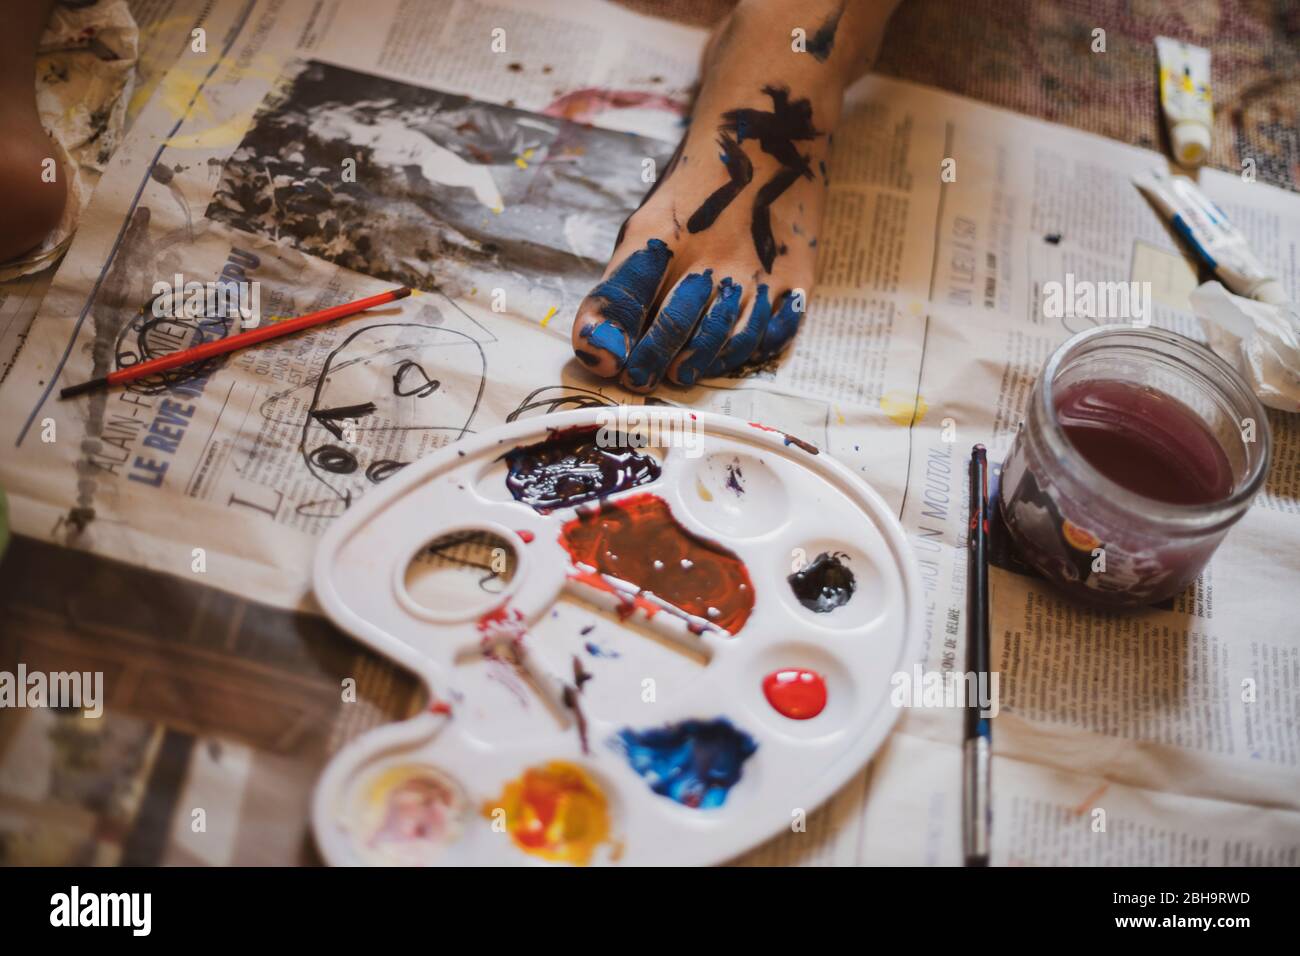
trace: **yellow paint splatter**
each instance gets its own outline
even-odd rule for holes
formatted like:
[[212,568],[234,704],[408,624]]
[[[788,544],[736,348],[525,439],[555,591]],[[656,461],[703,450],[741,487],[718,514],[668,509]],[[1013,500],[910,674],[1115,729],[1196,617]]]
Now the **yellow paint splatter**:
[[[184,133],[165,141],[168,147],[213,149],[239,145],[251,124],[256,111],[256,104],[220,122],[209,98],[203,91],[212,62],[206,59],[195,63],[179,63],[168,70],[159,83],[158,97],[166,109],[176,117],[185,117]],[[219,62],[216,73],[221,79],[260,80],[273,84],[279,76],[281,63],[275,58],[263,53],[243,65],[230,58]]]
[[846,419],[843,413],[836,407],[837,424],[843,425],[846,423]]
[[219,149],[238,145],[251,125],[257,108],[253,107],[236,115],[225,121],[185,135],[177,135],[166,140],[166,147],[182,149]]
[[546,328],[549,322],[559,309],[553,305],[548,310],[541,322],[541,327]]
[[915,423],[919,424],[928,410],[928,405],[922,396],[910,394],[895,390],[883,394],[879,401],[879,406],[884,414],[898,425],[906,427]]
[[[140,46],[144,48],[146,41],[159,41],[160,48],[169,44],[174,46],[184,38],[189,41],[193,22],[189,17],[163,17],[140,29]],[[160,84],[160,82],[174,71],[170,70],[162,74],[155,74],[150,81],[141,82],[142,77],[138,77],[128,106],[128,115],[133,118],[141,111]]]

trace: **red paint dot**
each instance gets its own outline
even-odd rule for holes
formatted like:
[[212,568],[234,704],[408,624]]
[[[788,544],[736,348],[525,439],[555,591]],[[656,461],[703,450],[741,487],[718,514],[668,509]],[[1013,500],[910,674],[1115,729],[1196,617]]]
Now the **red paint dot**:
[[520,529],[516,532],[524,543],[532,543],[535,536],[530,530]]
[[826,705],[828,697],[825,681],[819,673],[809,670],[791,668],[774,671],[763,680],[763,691],[770,705],[785,717],[797,720],[810,719],[820,714]]

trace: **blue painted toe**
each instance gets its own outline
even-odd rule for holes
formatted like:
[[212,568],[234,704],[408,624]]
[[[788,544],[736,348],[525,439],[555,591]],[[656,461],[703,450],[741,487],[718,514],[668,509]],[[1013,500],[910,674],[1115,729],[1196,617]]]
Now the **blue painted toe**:
[[683,350],[684,357],[677,369],[677,380],[684,385],[693,385],[713,363],[739,317],[743,288],[728,277],[720,281],[714,303]]
[[692,273],[680,281],[646,333],[631,351],[626,367],[627,380],[636,388],[653,388],[660,381],[669,363],[689,338],[713,291],[712,272],[706,269],[703,273]]
[[768,296],[768,286],[760,284],[756,290],[754,303],[744,327],[726,340],[705,373],[706,377],[716,377],[727,374],[743,365],[750,359],[763,336],[771,317],[771,306]]

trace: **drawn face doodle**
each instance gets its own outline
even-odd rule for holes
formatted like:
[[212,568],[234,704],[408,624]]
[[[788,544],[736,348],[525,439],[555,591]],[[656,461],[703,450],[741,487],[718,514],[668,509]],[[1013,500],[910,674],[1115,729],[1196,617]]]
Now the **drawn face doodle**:
[[343,513],[364,491],[396,474],[405,465],[467,434],[481,398],[486,368],[480,344],[464,332],[410,321],[370,325],[349,335],[327,359],[317,380],[289,393],[280,393],[263,405],[263,416],[281,421],[304,401],[306,411],[294,412],[302,428],[300,450],[307,468],[319,485],[299,496],[298,512],[304,516],[333,517]]

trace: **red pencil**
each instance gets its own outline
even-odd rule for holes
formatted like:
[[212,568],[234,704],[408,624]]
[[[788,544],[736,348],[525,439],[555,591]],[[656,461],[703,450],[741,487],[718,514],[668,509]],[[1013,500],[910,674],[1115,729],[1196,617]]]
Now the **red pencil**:
[[291,319],[286,319],[231,336],[209,342],[112,372],[106,376],[62,389],[58,398],[63,399],[125,383],[157,373],[231,352],[379,306],[409,296],[412,289],[403,287]]

